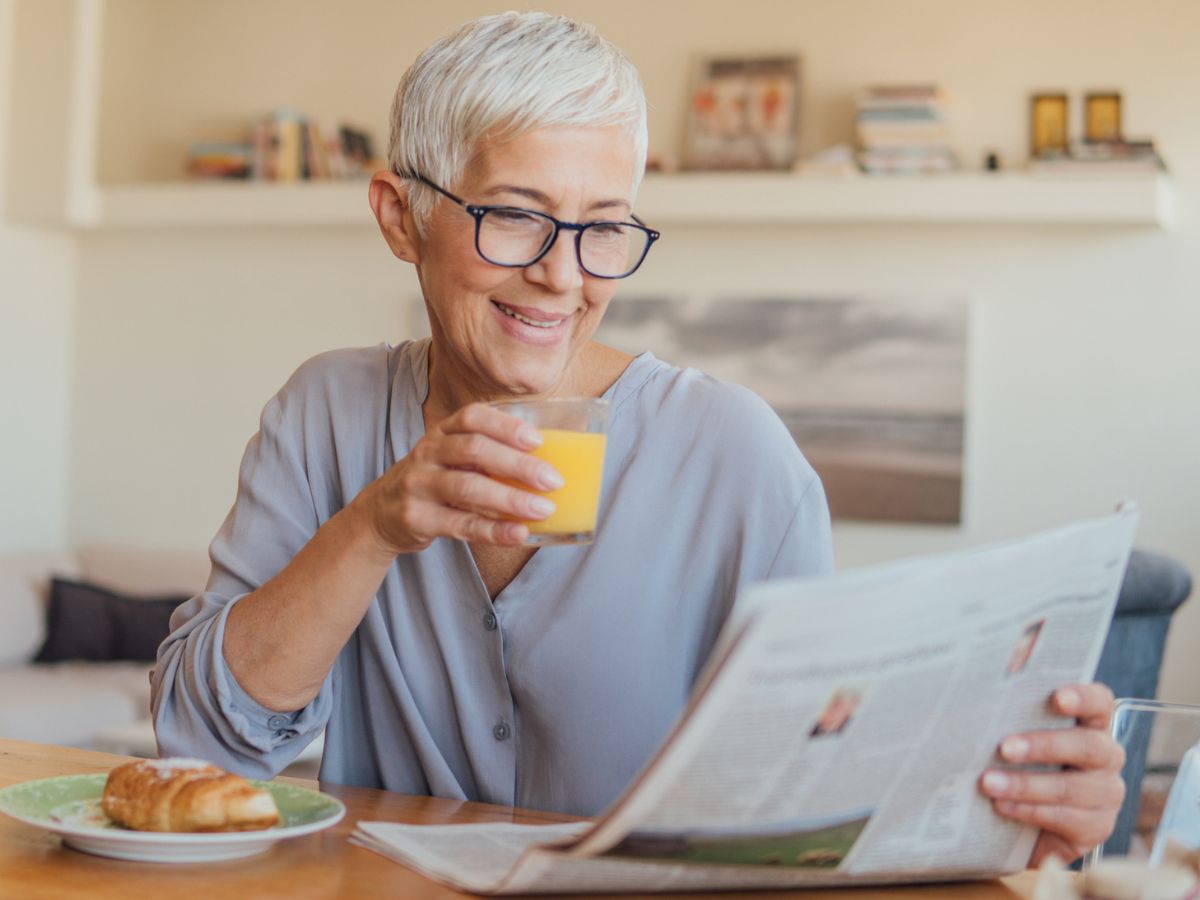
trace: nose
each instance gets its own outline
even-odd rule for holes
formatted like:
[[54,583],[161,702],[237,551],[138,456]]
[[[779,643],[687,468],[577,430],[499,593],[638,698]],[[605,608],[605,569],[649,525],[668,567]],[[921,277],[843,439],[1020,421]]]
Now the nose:
[[564,229],[560,229],[552,246],[540,260],[525,269],[526,277],[530,280],[545,286],[553,292],[562,293],[579,288],[583,282],[583,273],[578,260],[574,234]]

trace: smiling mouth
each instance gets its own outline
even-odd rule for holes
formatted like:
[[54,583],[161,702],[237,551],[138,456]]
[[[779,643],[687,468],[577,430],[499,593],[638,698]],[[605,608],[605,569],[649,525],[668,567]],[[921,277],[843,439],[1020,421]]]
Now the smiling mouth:
[[556,327],[566,320],[565,316],[549,320],[540,320],[534,319],[520,313],[500,302],[493,300],[493,304],[502,312],[506,315],[523,323],[537,328],[548,329]]

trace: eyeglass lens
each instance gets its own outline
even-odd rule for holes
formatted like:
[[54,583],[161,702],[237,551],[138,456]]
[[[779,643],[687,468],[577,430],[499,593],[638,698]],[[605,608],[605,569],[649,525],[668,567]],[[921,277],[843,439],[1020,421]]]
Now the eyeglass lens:
[[[479,250],[489,260],[500,265],[515,266],[529,265],[543,253],[554,232],[554,224],[550,219],[524,210],[502,208],[489,210],[480,217],[478,234]],[[636,268],[645,252],[650,237],[643,229],[622,223],[600,222],[590,224],[579,233],[579,263],[591,274],[603,277],[621,277]]]

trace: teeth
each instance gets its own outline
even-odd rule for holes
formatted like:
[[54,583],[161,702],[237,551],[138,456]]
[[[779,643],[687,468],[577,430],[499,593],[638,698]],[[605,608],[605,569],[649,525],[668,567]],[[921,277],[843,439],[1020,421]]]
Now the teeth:
[[493,301],[500,310],[505,314],[524,323],[535,327],[547,329],[555,327],[561,323],[562,319],[558,319],[553,321],[539,321],[531,319],[516,312],[498,301]]

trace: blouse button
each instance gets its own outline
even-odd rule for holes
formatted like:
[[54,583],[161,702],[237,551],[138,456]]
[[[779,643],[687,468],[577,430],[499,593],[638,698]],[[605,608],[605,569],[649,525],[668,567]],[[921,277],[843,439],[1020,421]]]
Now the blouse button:
[[483,624],[486,630],[493,631],[497,629],[497,618],[493,613],[489,612],[483,617]]
[[494,738],[499,741],[505,741],[510,737],[511,733],[509,725],[505,722],[501,722],[494,727],[493,732]]

